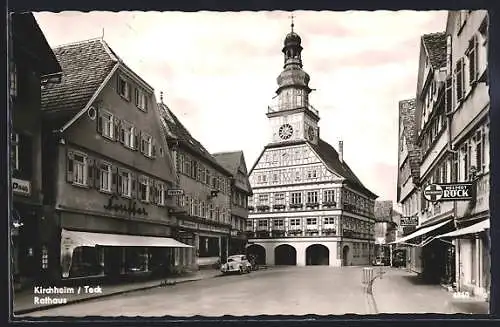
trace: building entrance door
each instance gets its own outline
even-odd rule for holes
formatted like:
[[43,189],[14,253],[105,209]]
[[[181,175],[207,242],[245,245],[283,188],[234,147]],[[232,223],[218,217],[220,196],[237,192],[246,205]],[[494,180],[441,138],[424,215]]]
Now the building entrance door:
[[348,260],[349,252],[349,248],[348,246],[344,246],[342,252],[342,265],[344,266],[348,266],[349,264]]

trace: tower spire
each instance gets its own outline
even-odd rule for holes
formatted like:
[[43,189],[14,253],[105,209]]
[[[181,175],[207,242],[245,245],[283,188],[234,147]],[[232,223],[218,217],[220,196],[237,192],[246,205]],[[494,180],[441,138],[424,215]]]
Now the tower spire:
[[294,17],[293,12],[289,17],[291,20],[291,31],[293,34],[294,30],[294,21],[295,15]]

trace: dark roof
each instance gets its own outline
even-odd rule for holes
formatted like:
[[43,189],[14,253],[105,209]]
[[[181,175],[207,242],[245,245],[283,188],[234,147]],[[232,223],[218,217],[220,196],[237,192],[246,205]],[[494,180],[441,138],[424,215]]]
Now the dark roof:
[[42,110],[49,113],[57,121],[54,127],[59,128],[85,107],[91,98],[110,73],[117,62],[117,58],[112,51],[102,39],[92,39],[61,46],[54,49],[54,53],[61,65],[63,72],[61,83],[57,84],[51,84],[41,90]]
[[385,221],[390,221],[392,220],[393,212],[393,203],[390,199],[385,201],[375,201],[374,208],[374,212],[375,218],[376,220]]
[[162,126],[166,129],[167,137],[167,141],[177,141],[189,149],[209,162],[218,169],[228,176],[234,176],[231,172],[219,163],[205,148],[202,144],[193,137],[172,111],[164,103],[159,103],[158,108],[162,121]]
[[340,161],[337,151],[329,144],[321,139],[319,139],[318,145],[305,141],[301,141],[295,142],[295,141],[277,144],[268,144],[264,149],[270,148],[281,147],[287,145],[308,143],[313,149],[320,157],[330,169],[346,179],[348,185],[361,192],[368,195],[373,198],[377,198],[378,196],[366,188],[350,168],[345,161]]
[[252,189],[250,183],[248,179],[248,175],[246,171],[246,163],[245,163],[243,151],[238,151],[228,152],[214,153],[212,154],[215,159],[223,166],[232,173],[235,178],[237,177],[239,167],[243,164],[245,166],[245,170],[240,173],[245,176],[245,181],[246,182],[242,183],[235,179],[235,186],[249,193],[252,193]]
[[212,156],[222,165],[234,175],[236,175],[238,171],[238,169],[241,163],[241,158],[243,155],[243,151],[235,151],[233,152],[232,152],[213,153]]
[[399,102],[399,111],[400,119],[403,124],[403,132],[408,150],[409,161],[411,173],[414,181],[418,181],[420,174],[420,148],[416,145],[417,139],[416,112],[416,103],[415,99],[409,99],[407,100],[403,100]]
[[447,41],[445,32],[437,32],[439,33],[426,34],[422,36],[423,43],[427,51],[431,65],[434,69],[438,69],[446,65],[446,55]]
[[42,76],[45,75],[56,74],[61,72],[61,67],[57,59],[49,45],[35,18],[32,13],[13,13],[11,16],[13,43],[14,52],[19,50],[28,52],[32,61],[36,65],[38,70]]

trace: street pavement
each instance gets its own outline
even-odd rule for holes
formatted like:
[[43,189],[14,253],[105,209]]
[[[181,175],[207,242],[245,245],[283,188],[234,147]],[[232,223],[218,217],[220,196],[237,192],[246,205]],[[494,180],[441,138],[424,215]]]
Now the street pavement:
[[271,315],[327,315],[393,313],[469,313],[453,305],[451,294],[437,285],[422,285],[417,282],[412,274],[400,269],[383,268],[385,273],[374,281],[372,298],[366,291],[366,287],[362,283],[362,267],[349,267],[337,268],[321,266],[308,267],[276,267],[243,275],[224,276],[187,283],[122,294],[30,313],[19,317],[58,317],[112,316],[145,317],[164,316],[189,317],[198,315],[207,317]]
[[364,287],[361,283],[362,273],[361,268],[353,267],[339,268],[316,266],[312,267],[276,267],[243,275],[234,275],[219,277],[188,283],[113,296],[31,313],[21,316],[26,317],[70,316],[74,317],[95,316],[166,316],[188,317],[197,315],[213,317],[228,315],[238,316],[253,315],[301,315],[314,314],[321,315],[355,313],[360,315],[369,313]]

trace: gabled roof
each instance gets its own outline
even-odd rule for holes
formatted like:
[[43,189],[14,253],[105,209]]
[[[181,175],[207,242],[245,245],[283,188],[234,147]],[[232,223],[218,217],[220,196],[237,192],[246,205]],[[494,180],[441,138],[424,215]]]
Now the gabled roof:
[[438,69],[444,67],[446,64],[446,56],[447,40],[445,32],[438,32],[436,33],[426,34],[422,36],[422,41],[428,55],[430,63],[433,69]]
[[403,124],[403,133],[406,143],[408,150],[409,162],[410,166],[411,174],[414,179],[414,181],[418,181],[420,174],[420,148],[416,145],[417,137],[416,114],[416,99],[409,99],[407,100],[403,100],[399,102],[399,113],[400,119]]
[[305,141],[294,141],[277,144],[269,144],[264,147],[264,149],[251,170],[252,171],[262,156],[266,149],[275,148],[292,145],[309,144],[314,151],[327,166],[326,167],[346,179],[346,184],[374,199],[378,197],[378,196],[366,188],[350,168],[345,161],[340,161],[337,151],[329,144],[321,139],[319,139],[318,145]]
[[232,152],[228,152],[214,153],[211,155],[222,165],[227,169],[234,175],[236,175],[240,166],[242,157],[243,155],[243,151],[236,151]]
[[62,68],[63,76],[60,84],[51,84],[41,90],[41,104],[42,110],[49,114],[53,118],[50,123],[54,123],[54,128],[60,128],[70,120],[87,105],[101,85],[103,84],[119,61],[117,57],[102,39],[91,39],[57,47],[53,49],[54,53]]
[[246,163],[245,163],[243,151],[240,151],[216,153],[212,154],[217,161],[228,170],[232,173],[235,178],[238,174],[239,168],[243,165],[245,168],[245,170],[240,172],[245,177],[245,182],[243,185],[237,181],[235,183],[236,186],[240,188],[249,193],[252,193],[252,189],[248,179],[248,174],[246,173]]
[[158,103],[157,106],[159,112],[162,120],[162,126],[165,128],[167,136],[167,141],[177,141],[207,161],[228,176],[234,176],[231,172],[219,163],[205,148],[201,143],[194,138],[170,109],[164,103]]

